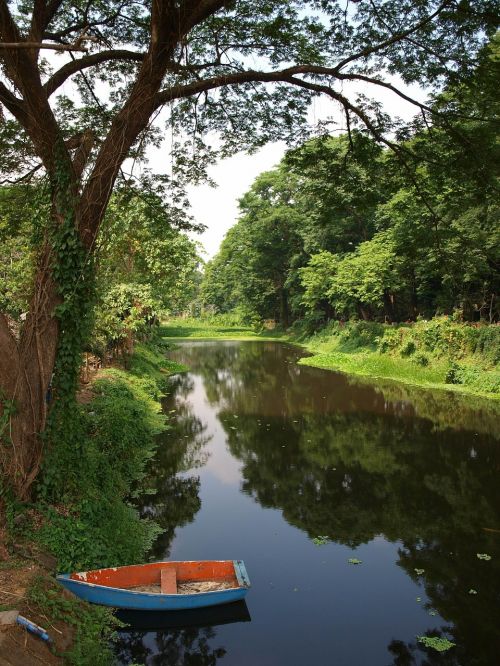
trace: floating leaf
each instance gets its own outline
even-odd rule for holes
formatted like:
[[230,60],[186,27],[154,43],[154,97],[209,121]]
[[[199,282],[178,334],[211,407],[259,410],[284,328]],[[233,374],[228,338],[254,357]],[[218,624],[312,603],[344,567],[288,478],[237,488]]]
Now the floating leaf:
[[314,538],[313,537],[312,542],[317,546],[326,545],[329,541],[329,537],[327,536],[319,536]]
[[425,570],[424,569],[416,568],[414,570],[419,576],[423,574]]
[[362,563],[362,561],[356,558],[349,558],[348,561],[349,564],[358,565]]
[[477,557],[478,559],[488,561],[492,559],[490,555],[483,553],[477,553]]
[[422,643],[426,646],[434,649],[440,652],[446,651],[455,646],[456,644],[452,642],[447,639],[439,637],[417,636],[418,641]]

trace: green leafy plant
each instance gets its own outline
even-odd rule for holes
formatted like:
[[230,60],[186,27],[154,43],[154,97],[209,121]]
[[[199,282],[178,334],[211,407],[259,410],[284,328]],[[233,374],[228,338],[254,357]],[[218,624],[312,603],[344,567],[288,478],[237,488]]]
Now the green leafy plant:
[[326,545],[330,540],[328,536],[320,536],[313,538],[312,541],[316,546],[319,546]]
[[450,649],[456,645],[456,644],[452,642],[445,638],[440,637],[418,636],[417,639],[418,641],[427,647],[437,650],[439,652],[444,652]]

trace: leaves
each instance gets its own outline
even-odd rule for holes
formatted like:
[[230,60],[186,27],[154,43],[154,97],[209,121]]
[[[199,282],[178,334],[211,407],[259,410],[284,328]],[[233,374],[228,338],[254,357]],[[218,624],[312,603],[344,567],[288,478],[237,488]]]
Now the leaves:
[[456,644],[452,642],[445,638],[437,637],[421,636],[417,636],[417,640],[421,643],[427,647],[434,649],[439,652],[444,652],[450,649],[456,645]]
[[320,546],[325,545],[331,540],[328,536],[319,536],[314,538],[313,537],[312,541],[316,546]]

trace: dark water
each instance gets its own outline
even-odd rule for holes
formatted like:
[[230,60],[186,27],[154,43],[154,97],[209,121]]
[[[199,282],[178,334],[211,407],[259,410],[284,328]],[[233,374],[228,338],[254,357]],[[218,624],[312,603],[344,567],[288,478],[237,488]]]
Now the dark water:
[[[279,343],[247,342],[193,342],[180,345],[171,356],[191,368],[189,373],[172,378],[170,394],[164,407],[173,419],[152,465],[150,486],[156,489],[141,510],[156,518],[166,530],[152,553],[152,559],[244,559],[253,585],[245,606],[179,621],[184,628],[156,619],[152,627],[122,632],[116,649],[120,664],[223,666],[313,665],[360,666],[430,664],[495,666],[500,663],[500,446],[497,408],[490,403],[440,392],[414,391],[395,384],[371,386],[341,375],[296,364],[303,352]],[[416,637],[425,635],[446,637],[457,645],[444,654],[423,646]],[[323,536],[324,546],[312,542]],[[349,564],[350,557],[363,563]],[[485,553],[491,560],[476,557]]]

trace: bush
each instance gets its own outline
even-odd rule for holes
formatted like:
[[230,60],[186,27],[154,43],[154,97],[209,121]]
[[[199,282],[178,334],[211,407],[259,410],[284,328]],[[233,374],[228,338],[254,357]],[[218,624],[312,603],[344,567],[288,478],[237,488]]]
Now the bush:
[[140,520],[138,513],[129,505],[128,497],[139,488],[144,475],[147,463],[154,454],[157,434],[166,428],[159,401],[162,392],[157,380],[146,369],[152,366],[160,379],[164,377],[160,366],[154,363],[155,354],[144,348],[132,364],[135,372],[126,372],[116,369],[104,370],[94,385],[95,398],[87,405],[75,405],[70,418],[66,415],[62,422],[53,424],[50,433],[50,449],[44,463],[41,478],[37,488],[42,524],[34,536],[57,557],[59,570],[94,568],[98,566],[113,566],[141,560],[160,530],[155,523]]
[[423,367],[427,367],[429,364],[429,357],[424,354],[420,353],[415,355],[414,360],[417,364]]
[[401,356],[407,357],[415,353],[416,349],[415,341],[411,340],[407,340],[409,341],[405,342],[400,351]]

